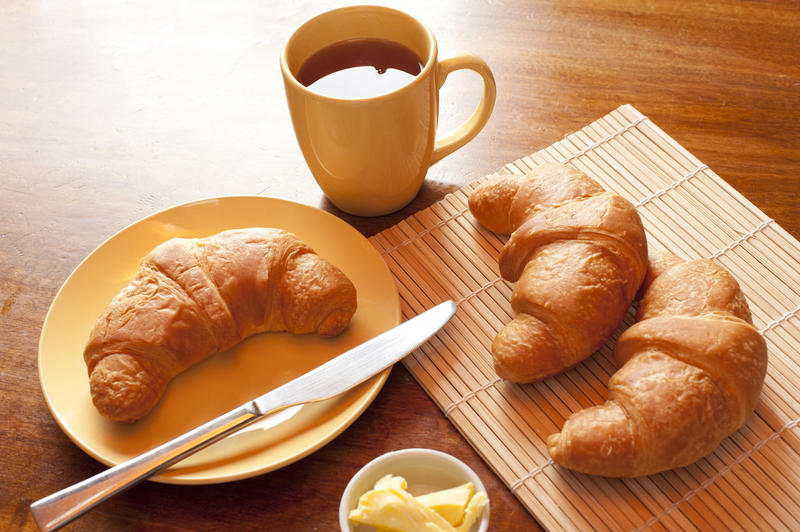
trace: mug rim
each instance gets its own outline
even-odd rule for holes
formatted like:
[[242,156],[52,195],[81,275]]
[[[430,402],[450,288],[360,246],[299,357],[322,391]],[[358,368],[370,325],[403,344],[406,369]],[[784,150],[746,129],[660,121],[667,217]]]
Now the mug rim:
[[[318,14],[308,19],[300,25],[296,27],[284,44],[281,51],[280,62],[281,69],[284,79],[293,85],[295,89],[324,101],[343,103],[361,103],[385,99],[407,91],[422,81],[434,68],[438,55],[438,48],[436,39],[430,28],[417,18],[404,11],[389,7],[376,5],[351,5],[329,10]],[[310,89],[298,81],[288,64],[288,53],[291,45],[300,31],[322,18],[351,11],[381,11],[385,13],[391,13],[402,16],[418,26],[424,33],[428,41],[430,50],[421,71],[408,83],[389,92],[369,97],[355,98],[339,98],[318,93]]]

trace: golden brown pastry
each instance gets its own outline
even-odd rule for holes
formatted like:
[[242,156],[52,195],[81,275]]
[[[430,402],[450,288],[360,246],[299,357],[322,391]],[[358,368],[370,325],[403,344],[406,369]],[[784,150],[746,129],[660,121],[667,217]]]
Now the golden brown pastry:
[[143,259],[135,276],[110,303],[94,326],[84,352],[90,378],[91,399],[102,415],[117,421],[134,422],[149,412],[161,397],[169,381],[180,372],[210,355],[230,348],[248,336],[265,331],[288,331],[295,334],[315,332],[325,337],[339,334],[348,324],[356,309],[356,290],[350,280],[337,268],[321,258],[292,234],[278,229],[251,228],[227,231],[202,239],[172,239],[158,246]]
[[[678,261],[673,259],[654,261],[653,279],[640,304],[636,323],[621,335],[613,351],[620,369],[609,380],[609,400],[605,404],[575,412],[566,422],[560,433],[549,436],[548,449],[555,462],[581,472],[612,477],[632,477],[652,474],[690,464],[712,452],[723,439],[740,428],[753,412],[760,393],[767,366],[767,352],[765,340],[752,325],[749,308],[737,282],[725,269],[710,260]],[[658,270],[670,261],[675,264],[657,275]]]
[[620,196],[606,191],[595,181],[574,168],[557,164],[546,164],[525,175],[507,175],[490,178],[475,189],[469,199],[470,210],[479,222],[490,230],[512,234],[499,256],[499,270],[504,279],[517,282],[510,302],[516,316],[494,339],[492,348],[495,370],[500,377],[516,382],[530,382],[551,376],[577,364],[600,348],[618,327],[631,304],[647,270],[647,245],[644,229],[638,214],[632,204]]

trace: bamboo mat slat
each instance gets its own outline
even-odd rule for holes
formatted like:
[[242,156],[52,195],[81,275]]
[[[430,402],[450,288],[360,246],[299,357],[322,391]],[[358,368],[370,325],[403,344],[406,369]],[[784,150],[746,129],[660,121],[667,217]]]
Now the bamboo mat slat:
[[[633,479],[608,479],[575,473],[554,464],[546,451],[546,436],[558,431],[570,413],[605,401],[609,377],[617,370],[610,355],[619,332],[597,353],[570,371],[538,383],[519,386],[499,379],[492,369],[490,346],[495,334],[513,317],[509,302],[513,286],[499,277],[497,259],[506,238],[483,229],[468,212],[467,199],[477,181],[369,239],[392,270],[400,292],[404,317],[409,318],[446,299],[456,300],[458,313],[434,339],[404,359],[405,366],[450,420],[528,510],[549,530],[597,529],[610,530],[800,529],[800,243],[632,106],[626,105],[546,148],[506,165],[500,173],[523,173],[548,160],[573,165],[632,202],[641,215],[651,248],[663,248],[686,258],[710,257],[732,272],[747,295],[755,325],[767,339],[769,353],[768,372],[756,412],[743,428],[725,440],[712,454],[687,467],[652,476]],[[629,311],[620,331],[633,323],[633,311]]]

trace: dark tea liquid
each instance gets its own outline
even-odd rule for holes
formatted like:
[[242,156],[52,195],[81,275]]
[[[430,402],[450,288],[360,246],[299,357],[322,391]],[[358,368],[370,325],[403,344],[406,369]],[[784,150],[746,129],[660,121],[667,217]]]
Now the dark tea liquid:
[[326,96],[345,99],[367,98],[391,92],[409,83],[421,72],[423,65],[419,57],[407,47],[399,43],[383,39],[369,38],[358,38],[343,41],[330,45],[313,54],[301,67],[297,76],[299,82],[313,91]]

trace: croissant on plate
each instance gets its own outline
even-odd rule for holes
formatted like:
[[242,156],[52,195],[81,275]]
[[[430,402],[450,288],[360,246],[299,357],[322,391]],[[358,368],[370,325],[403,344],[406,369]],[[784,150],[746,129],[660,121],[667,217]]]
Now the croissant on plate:
[[647,271],[647,242],[641,219],[632,204],[620,196],[606,191],[596,182],[578,170],[564,165],[547,163],[524,175],[499,175],[482,182],[469,196],[469,208],[477,220],[489,230],[511,234],[499,257],[499,269],[503,278],[517,283],[512,294],[511,305],[516,317],[493,339],[492,350],[495,370],[500,377],[516,382],[531,382],[549,377],[575,365],[599,349],[620,325]]
[[160,399],[169,381],[183,370],[214,353],[226,350],[253,334],[268,331],[286,331],[296,334],[315,332],[325,337],[338,335],[347,326],[357,308],[356,289],[343,272],[323,259],[294,235],[280,229],[251,228],[226,231],[207,238],[195,239],[174,238],[158,246],[144,257],[134,278],[115,296],[94,325],[84,351],[93,403],[101,414],[113,420],[131,423],[148,413]]
[[653,261],[635,323],[620,336],[613,351],[619,368],[610,378],[608,399],[604,404],[579,411],[569,416],[560,433],[548,437],[548,450],[555,462],[576,471],[612,477],[632,477],[652,474],[690,464],[712,452],[722,440],[740,428],[754,411],[766,373],[767,351],[765,340],[753,326],[748,305],[737,282],[724,268],[709,260],[686,261],[667,255]]

